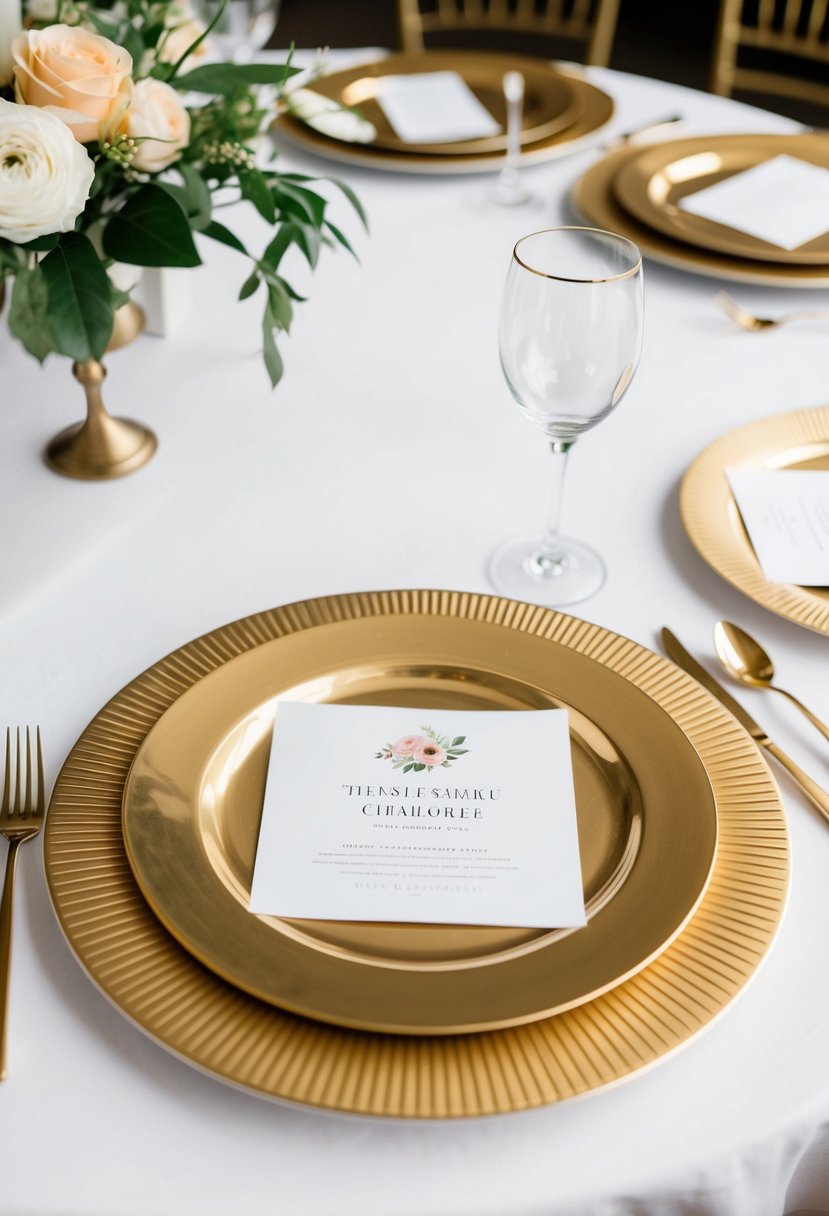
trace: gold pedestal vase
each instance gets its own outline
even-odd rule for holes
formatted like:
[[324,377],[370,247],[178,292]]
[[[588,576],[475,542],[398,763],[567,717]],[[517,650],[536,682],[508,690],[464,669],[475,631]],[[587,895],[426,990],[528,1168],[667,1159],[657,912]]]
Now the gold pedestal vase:
[[[102,398],[102,385],[107,373],[100,360],[92,359],[73,363],[73,374],[86,391],[87,417],[83,422],[67,428],[50,441],[44,452],[45,461],[54,471],[71,478],[87,480],[113,479],[133,472],[144,465],[153,455],[157,447],[156,435],[142,424],[126,419],[112,417],[107,411]],[[131,301],[117,311],[114,330],[106,351],[115,350],[131,342],[144,329],[143,311]]]

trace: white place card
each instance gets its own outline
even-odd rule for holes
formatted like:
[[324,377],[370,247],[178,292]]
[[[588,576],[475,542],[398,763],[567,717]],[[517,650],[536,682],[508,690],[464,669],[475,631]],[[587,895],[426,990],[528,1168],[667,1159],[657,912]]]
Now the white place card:
[[806,586],[829,587],[829,472],[802,470],[747,470],[727,469],[727,475],[749,537],[768,581]]
[[450,70],[383,77],[377,95],[377,100],[399,139],[408,143],[442,143],[498,135],[502,128],[457,72]]
[[687,196],[678,201],[680,209],[749,234],[784,249],[793,250],[829,231],[829,170],[788,155],[780,155]]
[[249,905],[251,912],[294,918],[493,925],[547,928],[585,925],[567,711],[455,711],[279,702]]

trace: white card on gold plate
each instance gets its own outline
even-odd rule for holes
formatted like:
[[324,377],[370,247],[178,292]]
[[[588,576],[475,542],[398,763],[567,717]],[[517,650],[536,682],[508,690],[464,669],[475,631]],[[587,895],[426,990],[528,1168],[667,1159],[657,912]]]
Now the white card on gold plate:
[[804,586],[829,587],[829,472],[817,470],[751,470],[730,468],[726,472],[746,529],[764,574],[769,581]]
[[451,142],[497,135],[503,129],[458,73],[452,70],[383,76],[378,89],[377,100],[399,139],[405,143],[422,144]]
[[492,925],[546,928],[582,926],[585,918],[566,710],[510,711],[457,711],[333,705],[283,701],[278,704],[249,908],[253,912],[291,918]]

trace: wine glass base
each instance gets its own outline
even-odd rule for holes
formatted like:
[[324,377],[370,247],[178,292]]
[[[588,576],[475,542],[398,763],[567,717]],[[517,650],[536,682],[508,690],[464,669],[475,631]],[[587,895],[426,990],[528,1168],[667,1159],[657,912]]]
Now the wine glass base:
[[605,581],[606,571],[601,558],[589,547],[569,538],[559,538],[562,560],[554,563],[544,563],[537,560],[541,543],[540,537],[514,539],[502,545],[494,554],[489,565],[489,576],[496,589],[505,596],[554,607],[561,607],[582,601],[597,593]]

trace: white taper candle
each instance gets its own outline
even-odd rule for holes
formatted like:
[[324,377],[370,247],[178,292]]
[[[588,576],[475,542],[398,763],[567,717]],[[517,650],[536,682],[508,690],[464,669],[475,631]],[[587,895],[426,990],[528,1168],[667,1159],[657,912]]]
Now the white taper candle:
[[11,43],[13,38],[22,31],[22,21],[21,0],[0,0],[0,87],[11,83],[13,72],[13,62],[11,52]]

